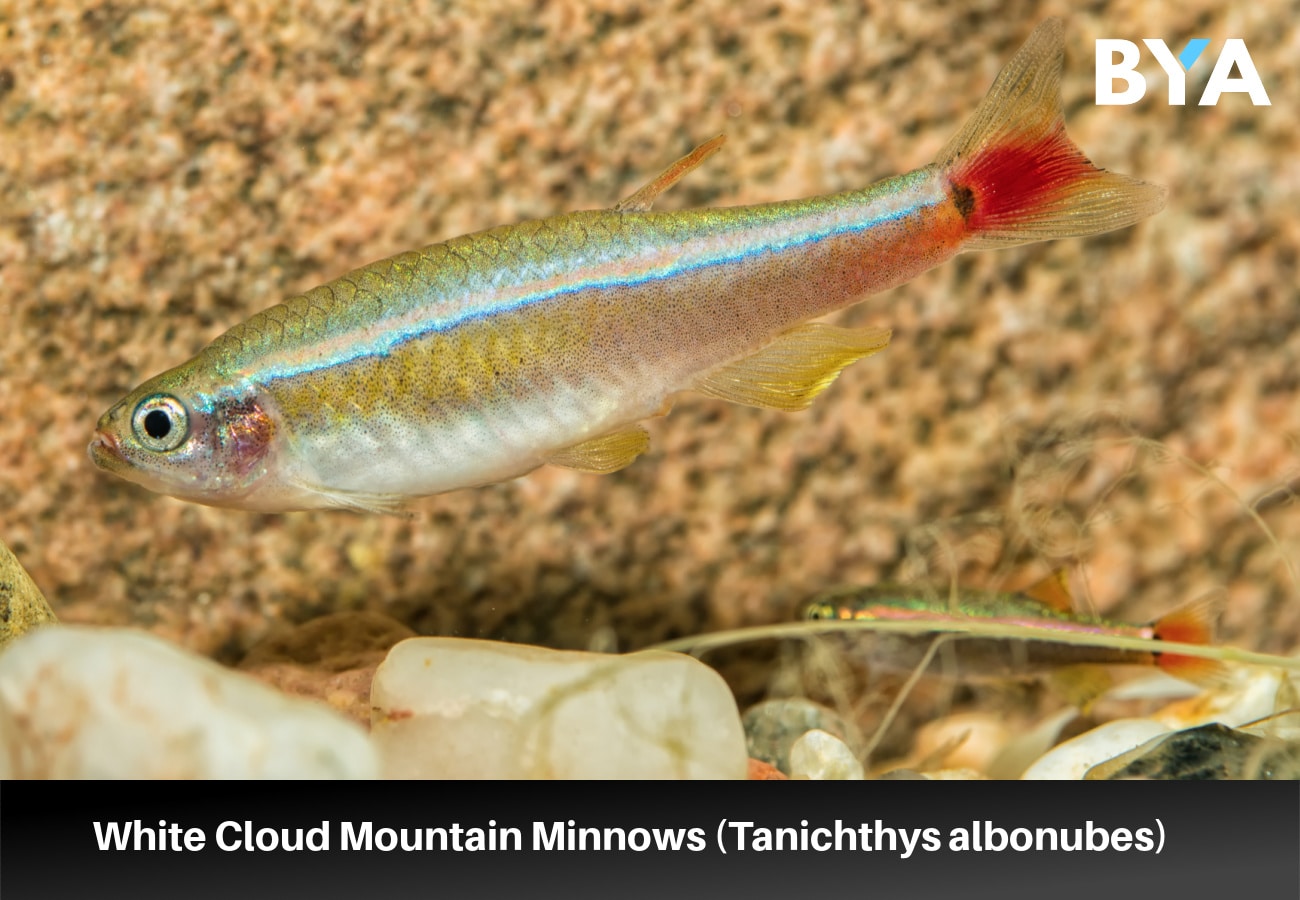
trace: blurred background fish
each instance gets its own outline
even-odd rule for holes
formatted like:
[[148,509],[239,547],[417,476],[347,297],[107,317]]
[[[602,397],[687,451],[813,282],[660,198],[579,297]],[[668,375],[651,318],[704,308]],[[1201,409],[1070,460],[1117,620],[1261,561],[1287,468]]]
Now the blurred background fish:
[[[944,633],[927,672],[959,680],[1020,679],[1049,675],[1057,688],[1078,705],[1085,706],[1111,685],[1103,666],[1155,666],[1176,677],[1199,684],[1219,684],[1226,671],[1216,660],[1162,652],[1157,647],[1144,651],[1053,642],[1053,632],[1108,635],[1191,644],[1212,644],[1222,599],[1213,595],[1191,602],[1148,624],[1132,624],[1076,613],[1063,571],[1041,580],[1022,592],[1001,592],[959,587],[949,590],[892,584],[838,588],[820,595],[804,609],[805,619],[851,621],[907,621],[953,627],[966,622],[998,623],[1043,631],[1043,639]],[[911,671],[924,662],[939,633],[909,635],[848,632],[844,637],[870,659],[871,666],[897,671]]]

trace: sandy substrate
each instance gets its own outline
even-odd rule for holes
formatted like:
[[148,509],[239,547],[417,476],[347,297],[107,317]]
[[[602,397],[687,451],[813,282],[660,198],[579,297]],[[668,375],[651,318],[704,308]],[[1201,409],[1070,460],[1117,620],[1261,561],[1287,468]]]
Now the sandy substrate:
[[[568,648],[632,649],[686,634],[789,619],[812,593],[836,583],[950,575],[977,586],[1025,582],[1055,566],[1074,566],[1075,589],[1098,610],[1142,621],[1214,588],[1227,593],[1224,639],[1254,649],[1293,652],[1300,633],[1300,593],[1283,559],[1300,562],[1300,304],[1296,299],[1300,160],[1300,34],[1284,3],[1101,4],[1078,16],[1065,3],[881,4],[774,3],[750,9],[722,0],[622,13],[625,4],[422,3],[413,16],[349,3],[108,4],[1,0],[0,30],[0,532],[66,622],[135,625],[233,665],[274,628],[342,610],[384,611],[424,634],[479,636]],[[662,199],[657,208],[750,203],[844,190],[926,164],[977,103],[1000,67],[1041,19],[1067,15],[1066,110],[1071,134],[1099,165],[1168,185],[1168,210],[1138,227],[1102,237],[965,256],[834,319],[895,329],[889,350],[853,366],[808,412],[782,415],[691,396],[651,427],[653,450],[627,470],[603,477],[546,469],[516,482],[424,500],[414,520],[335,513],[256,515],[200,507],[155,495],[96,471],[84,454],[97,416],[140,380],[179,363],[253,312],[377,258],[499,223],[612,204],[696,143],[725,131],[725,150]],[[1146,62],[1153,88],[1137,107],[1096,107],[1092,101],[1095,38],[1211,39],[1187,91],[1196,100],[1224,37],[1244,37],[1272,98],[1269,109],[1232,94],[1215,107],[1167,107],[1157,65]],[[737,658],[728,674],[749,700],[769,689],[763,658]],[[1163,443],[1168,454],[1134,444],[1134,436]]]

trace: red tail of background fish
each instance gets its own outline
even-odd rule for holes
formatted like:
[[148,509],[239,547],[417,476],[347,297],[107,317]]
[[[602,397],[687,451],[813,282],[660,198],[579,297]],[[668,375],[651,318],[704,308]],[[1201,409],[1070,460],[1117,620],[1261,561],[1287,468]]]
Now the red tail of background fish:
[[[1191,644],[1209,644],[1213,642],[1217,620],[1221,612],[1221,603],[1218,597],[1212,595],[1175,610],[1153,624],[1154,637],[1160,640]],[[1199,684],[1214,684],[1226,678],[1226,669],[1222,664],[1212,659],[1167,653],[1161,653],[1157,658],[1157,664],[1166,672],[1179,678]]]
[[935,162],[947,173],[956,205],[965,218],[971,236],[963,249],[990,249],[1043,240],[1090,235],[1131,225],[1162,209],[1165,189],[1095,167],[1065,133],[1059,87],[1063,55],[1061,20],[1050,19],[1042,24],[1003,70],[973,116],[943,150]]

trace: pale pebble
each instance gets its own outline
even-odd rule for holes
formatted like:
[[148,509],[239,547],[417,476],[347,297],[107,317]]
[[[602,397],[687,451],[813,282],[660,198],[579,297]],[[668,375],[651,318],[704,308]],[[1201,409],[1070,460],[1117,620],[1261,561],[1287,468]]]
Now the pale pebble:
[[322,705],[286,696],[252,679],[140,631],[57,625],[34,632],[14,642],[0,660],[0,775],[17,778],[139,778],[162,779],[283,778],[373,778],[379,773],[377,757],[363,729]]
[[805,778],[811,780],[864,780],[864,768],[849,747],[837,737],[819,729],[813,729],[803,734],[791,747],[789,756],[792,778]]
[[372,689],[372,733],[388,778],[710,778],[745,779],[749,762],[737,706],[723,678],[699,661],[681,654],[647,651],[622,656],[555,650],[474,639],[414,637],[395,646],[377,672]]
[[927,780],[946,781],[964,781],[987,780],[988,776],[980,772],[966,768],[947,769],[924,773],[923,778]]

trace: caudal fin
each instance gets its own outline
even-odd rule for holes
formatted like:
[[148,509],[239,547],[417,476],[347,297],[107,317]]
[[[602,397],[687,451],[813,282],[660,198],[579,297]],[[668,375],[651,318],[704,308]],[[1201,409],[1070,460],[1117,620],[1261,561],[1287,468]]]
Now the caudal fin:
[[1129,226],[1159,211],[1164,204],[1164,188],[1095,167],[1065,133],[1060,92],[1063,49],[1061,20],[1053,18],[1042,23],[999,75],[972,117],[939,155],[935,163],[947,173],[956,204],[966,220],[971,235],[963,249],[988,249],[1059,238],[1084,236]]
[[[1222,598],[1216,594],[1211,594],[1169,613],[1155,622],[1153,628],[1154,636],[1160,640],[1199,645],[1213,642],[1218,619],[1222,611]],[[1168,673],[1184,680],[1203,685],[1217,685],[1226,679],[1227,671],[1223,664],[1212,659],[1161,652],[1156,660],[1159,667]]]

